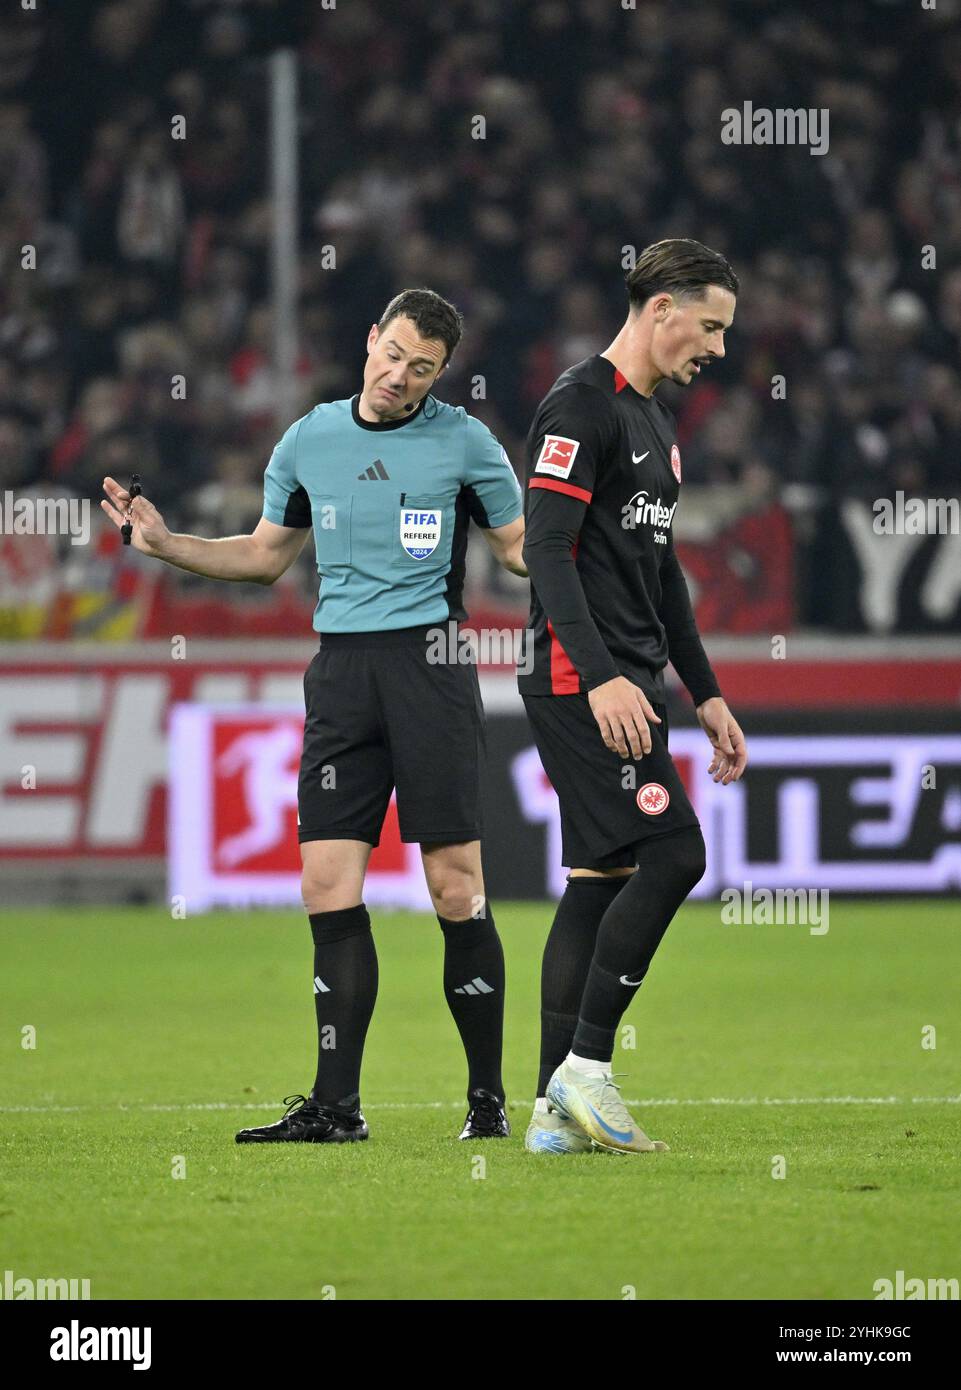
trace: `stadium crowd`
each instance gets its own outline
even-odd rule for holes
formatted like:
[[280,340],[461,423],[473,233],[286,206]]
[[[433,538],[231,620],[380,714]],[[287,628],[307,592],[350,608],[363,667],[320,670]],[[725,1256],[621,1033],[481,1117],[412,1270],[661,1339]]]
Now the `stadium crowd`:
[[[961,26],[952,0],[932,11],[875,0],[842,0],[829,7],[768,0],[641,0],[634,9],[617,0],[420,0],[291,5],[273,1],[107,0],[43,14],[7,7],[0,29],[0,491],[52,484],[98,500],[102,476],[138,474],[173,528],[219,536],[250,528],[260,513],[263,469],[278,434],[271,363],[266,55],[277,42],[294,42],[300,55],[300,342],[297,413],[358,388],[367,328],[397,289],[425,283],[453,300],[466,315],[466,335],[437,393],[485,418],[519,466],[530,415],[561,369],[608,345],[623,317],[625,257],[663,236],[691,235],[726,253],[743,285],[726,359],[687,391],[667,385],[659,393],[678,415],[685,485],[738,510],[775,500],[789,511],[800,546],[797,621],[831,625],[832,598],[822,522],[848,497],[877,498],[898,490],[957,495],[961,438]],[[829,149],[721,142],[721,111],[743,105],[829,109]],[[505,597],[523,608],[524,584],[506,579]],[[185,139],[171,138],[175,116],[184,117]],[[36,247],[36,268],[24,266],[24,247]]]

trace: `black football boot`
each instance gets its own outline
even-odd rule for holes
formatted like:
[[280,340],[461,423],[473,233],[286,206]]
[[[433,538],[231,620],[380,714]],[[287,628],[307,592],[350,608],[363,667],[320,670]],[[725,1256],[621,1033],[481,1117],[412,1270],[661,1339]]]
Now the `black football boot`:
[[482,1089],[476,1089],[468,1092],[469,1109],[462,1132],[458,1137],[462,1140],[501,1137],[509,1137],[510,1127],[503,1106],[503,1101],[492,1092]]
[[289,1107],[280,1121],[263,1127],[244,1129],[236,1134],[236,1143],[303,1142],[310,1143],[339,1143],[360,1141],[368,1139],[369,1131],[358,1104],[354,1111],[345,1111],[321,1105],[300,1094],[284,1098],[284,1104]]

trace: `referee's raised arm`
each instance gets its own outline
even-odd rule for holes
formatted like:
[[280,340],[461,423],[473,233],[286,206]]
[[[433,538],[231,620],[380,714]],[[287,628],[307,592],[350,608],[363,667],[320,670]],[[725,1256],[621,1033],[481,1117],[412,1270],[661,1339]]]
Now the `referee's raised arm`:
[[128,519],[132,524],[131,544],[138,550],[188,572],[215,579],[271,585],[293,564],[304,545],[310,526],[296,528],[275,524],[263,516],[252,534],[213,539],[169,532],[158,509],[143,495],[133,497],[113,479],[107,476],[102,483],[108,499],[101,501],[101,507],[119,529]]
[[296,473],[296,448],[302,421],[297,420],[285,432],[273,450],[264,475],[264,513],[252,534],[222,538],[205,538],[169,532],[158,509],[143,495],[133,497],[112,478],[105,478],[103,485],[109,499],[100,505],[119,528],[128,520],[132,523],[131,542],[140,552],[157,557],[180,569],[209,578],[271,585],[296,561],[313,523],[310,500]]

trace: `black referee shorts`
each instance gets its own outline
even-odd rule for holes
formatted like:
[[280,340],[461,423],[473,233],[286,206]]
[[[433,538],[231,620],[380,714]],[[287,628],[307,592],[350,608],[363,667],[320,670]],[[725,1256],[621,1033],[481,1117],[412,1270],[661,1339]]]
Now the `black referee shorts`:
[[668,750],[668,715],[663,705],[652,705],[662,724],[651,724],[652,752],[635,761],[629,754],[626,759],[606,748],[586,694],[523,696],[543,767],[558,796],[561,817],[563,864],[569,868],[604,869],[634,866],[638,843],[699,824]]
[[298,786],[299,841],[352,838],[377,846],[392,792],[396,786],[400,834],[404,842],[453,843],[481,838],[479,765],[484,748],[484,718],[476,669],[473,664],[428,662],[428,634],[441,624],[386,632],[325,634],[304,678],[306,722]]

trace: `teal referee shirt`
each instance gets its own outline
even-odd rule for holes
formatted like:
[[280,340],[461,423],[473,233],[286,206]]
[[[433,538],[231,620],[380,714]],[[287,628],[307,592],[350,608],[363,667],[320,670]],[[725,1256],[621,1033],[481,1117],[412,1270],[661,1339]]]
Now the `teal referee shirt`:
[[275,447],[265,473],[264,518],[278,525],[313,529],[321,587],[312,625],[317,632],[381,631],[464,619],[463,588],[469,520],[485,528],[506,525],[523,514],[522,494],[505,450],[482,421],[428,395],[408,418],[378,423],[363,421],[358,412],[359,397],[318,405],[289,428]]

